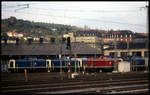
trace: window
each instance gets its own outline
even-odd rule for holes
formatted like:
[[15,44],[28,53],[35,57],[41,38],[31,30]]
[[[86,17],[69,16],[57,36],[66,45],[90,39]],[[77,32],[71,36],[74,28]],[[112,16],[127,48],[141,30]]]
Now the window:
[[128,54],[128,52],[121,52],[121,57],[126,57]]
[[13,62],[11,60],[10,65],[10,67],[13,67]]
[[131,37],[132,37],[131,33],[130,36]]
[[141,56],[141,52],[132,52],[132,56]]
[[115,53],[117,58],[118,53],[116,52],[110,52],[109,55],[110,56],[114,58],[115,57]]
[[148,51],[144,51],[144,57],[148,57]]
[[49,67],[49,61],[47,61],[47,67]]

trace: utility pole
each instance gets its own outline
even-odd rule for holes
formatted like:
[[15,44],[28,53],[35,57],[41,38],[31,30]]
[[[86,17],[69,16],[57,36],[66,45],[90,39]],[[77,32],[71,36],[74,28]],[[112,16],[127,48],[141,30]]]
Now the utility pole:
[[114,42],[115,54],[114,53],[115,61],[115,66],[114,70],[117,71],[117,63],[116,65],[117,60],[116,62],[117,56],[117,42],[115,37]]
[[[146,19],[147,23],[146,21],[146,31],[148,34],[149,30],[148,25],[149,21],[148,23],[149,19],[148,15],[149,13],[148,14],[149,10],[149,5],[147,3],[148,2],[147,0],[146,5],[144,7],[140,7],[142,10],[142,8],[147,10]],[[145,44],[147,50],[148,50],[149,42],[149,40],[147,36],[146,43],[145,42],[146,46]],[[148,66],[149,58],[147,58],[147,63],[146,70],[148,70]]]
[[147,3],[144,7],[140,7],[141,10],[142,8],[147,10],[146,19],[147,23],[146,24],[146,30],[147,34],[149,29],[148,27],[148,24],[149,18],[148,18],[149,6]]
[[115,48],[115,60],[117,57],[117,42],[115,37],[115,44],[114,42]]
[[131,55],[129,53],[129,43],[127,35],[126,34],[127,44],[127,49],[128,53],[127,51],[127,56]]
[[[77,69],[76,71],[77,68],[76,63],[76,58],[77,56],[76,51],[75,52],[75,73],[77,73]],[[76,45],[76,33],[75,35],[75,43]],[[76,46],[75,46],[75,50],[78,50],[76,48]]]
[[61,36],[61,40],[59,41],[61,41],[60,52],[59,56],[60,62],[60,74],[62,74],[62,37],[63,33]]
[[104,42],[102,38],[100,41],[100,45],[99,43],[100,47],[100,49],[102,52],[101,51],[103,57],[104,55]]
[[[149,6],[147,5],[146,4],[147,12],[147,25],[146,30],[147,28],[147,34],[149,31],[148,25],[149,27],[148,23],[150,22],[148,22],[149,20],[148,16],[149,12],[148,14],[149,10]],[[147,37],[146,49],[148,50],[149,42],[149,37]],[[147,58],[147,63],[146,70],[147,72],[149,68],[148,67],[149,58]]]
[[[96,46],[96,42],[93,42],[93,48],[97,49]],[[97,52],[96,50],[95,54],[95,58],[96,58]]]

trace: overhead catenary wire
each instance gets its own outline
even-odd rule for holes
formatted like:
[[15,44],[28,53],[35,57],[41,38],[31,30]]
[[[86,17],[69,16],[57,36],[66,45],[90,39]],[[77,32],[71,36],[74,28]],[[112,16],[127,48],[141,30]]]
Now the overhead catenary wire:
[[29,4],[21,4],[17,6],[25,6],[27,7],[23,7],[21,8],[15,9],[15,12],[22,9],[29,8]]
[[[120,24],[126,25],[135,26],[145,27],[145,25],[139,24],[135,24],[120,22],[107,20],[95,19],[84,18],[78,17],[65,16],[65,18],[72,19],[78,19],[82,20],[95,21],[99,21],[107,23],[111,23]],[[15,12],[17,13],[26,14],[37,15],[48,16],[55,17],[64,18],[64,16],[57,16],[49,14],[44,14],[40,13],[36,14],[35,13],[31,13],[27,12],[29,13],[23,12]],[[9,12],[14,12],[9,10],[4,10],[2,11]]]
[[12,8],[13,7],[18,7],[16,6],[5,5],[2,5],[2,7]]
[[[32,5],[36,4],[36,3],[28,3],[28,4],[17,4],[16,6],[12,6],[12,7],[17,7],[17,6],[26,6],[26,5],[28,6],[31,5],[30,9],[39,9],[39,10],[59,10],[62,11],[63,10],[63,11],[66,11],[67,10],[67,11],[72,11],[72,12],[100,12],[100,13],[103,12],[103,13],[107,13],[108,12],[110,13],[110,12],[137,12],[138,10],[136,10],[134,9],[134,10],[83,10],[83,9],[61,9],[61,8],[57,9],[56,8],[38,8],[38,7],[34,7]],[[3,6],[9,7],[8,5],[2,5]],[[138,8],[138,7],[136,9]],[[42,3],[41,4],[42,4]],[[44,5],[45,6],[45,5]],[[11,7],[11,6],[10,7]]]
[[75,9],[63,9],[49,8],[41,8],[35,7],[31,7],[31,9],[35,9],[44,10],[52,10],[57,11],[55,10],[61,11],[65,11],[78,12],[90,12],[103,13],[107,13],[110,12],[108,13],[115,12],[137,12],[139,10],[89,10]]
[[[45,2],[47,1],[43,1],[35,3],[28,2],[26,3],[30,3],[32,5],[41,5],[48,6],[57,5],[62,6],[72,6],[76,7],[81,6],[77,4],[75,5],[73,4],[77,3],[79,2],[74,2],[76,3],[69,5],[71,4],[67,4],[68,3],[70,2],[65,2],[66,4],[64,5],[64,3],[62,5],[62,2],[55,2],[51,1]],[[117,3],[115,4],[114,2],[113,6],[116,7],[133,7],[134,5],[134,8],[140,6],[137,4],[140,4],[135,2],[131,2],[129,3]],[[85,4],[82,5],[83,7],[86,6],[85,2],[82,2]],[[94,7],[96,6],[91,4],[90,7]],[[102,2],[98,2],[100,4],[104,4]],[[106,3],[109,4],[109,2]],[[91,3],[90,1],[89,3]],[[108,4],[107,6],[109,6]],[[88,6],[89,6],[89,5],[88,4]]]

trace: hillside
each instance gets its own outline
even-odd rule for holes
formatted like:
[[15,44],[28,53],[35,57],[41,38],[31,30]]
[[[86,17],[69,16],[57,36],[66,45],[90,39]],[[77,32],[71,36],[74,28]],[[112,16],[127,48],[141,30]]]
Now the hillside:
[[39,35],[42,36],[55,36],[55,37],[59,36],[63,33],[68,33],[70,31],[75,30],[79,30],[79,28],[74,26],[66,25],[47,23],[43,23],[35,22],[27,21],[20,19],[18,19],[14,17],[11,17],[7,19],[2,19],[1,24],[1,36],[3,36],[6,32],[11,31],[11,32],[14,31],[18,33],[20,32],[22,33],[26,33],[30,35],[39,36]]

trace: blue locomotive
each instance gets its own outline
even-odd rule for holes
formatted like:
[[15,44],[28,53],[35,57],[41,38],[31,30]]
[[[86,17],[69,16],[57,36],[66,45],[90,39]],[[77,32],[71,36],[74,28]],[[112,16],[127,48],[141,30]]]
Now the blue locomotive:
[[52,60],[51,63],[51,71],[53,72],[57,72],[58,70],[58,72],[62,71],[66,72],[67,71],[75,71],[75,68],[78,72],[82,67],[80,64],[79,60],[72,59],[70,60],[64,59],[62,60]]
[[148,67],[146,63],[145,58],[140,57],[136,56],[129,56],[123,59],[125,60],[123,61],[127,61],[131,63],[131,67],[132,71],[140,71],[143,70],[141,71],[146,70],[146,67]]
[[131,65],[133,70],[136,71],[134,70],[139,71],[147,69],[146,68],[146,63],[144,58],[140,57],[133,57],[131,60]]
[[26,69],[29,71],[42,71],[49,70],[51,67],[51,60],[49,59],[44,60],[46,59],[29,58],[24,58],[26,59],[21,59],[15,60],[13,59],[9,60],[8,66],[8,70],[12,72],[23,72],[25,68]]
[[55,72],[53,71],[57,72],[62,70],[63,71],[67,71],[68,69],[68,61],[66,60],[52,60],[51,63],[51,71]]
[[12,72],[23,72],[25,68],[26,69],[29,71],[37,72],[38,71],[49,71],[56,72],[65,71],[63,72],[70,71],[75,71],[75,67],[77,71],[81,70],[82,68],[82,64],[81,66],[79,60],[73,59],[69,60],[65,59],[59,60],[41,59],[33,58],[25,58],[23,59],[19,59],[15,60],[13,59],[9,60],[8,66],[8,70]]

